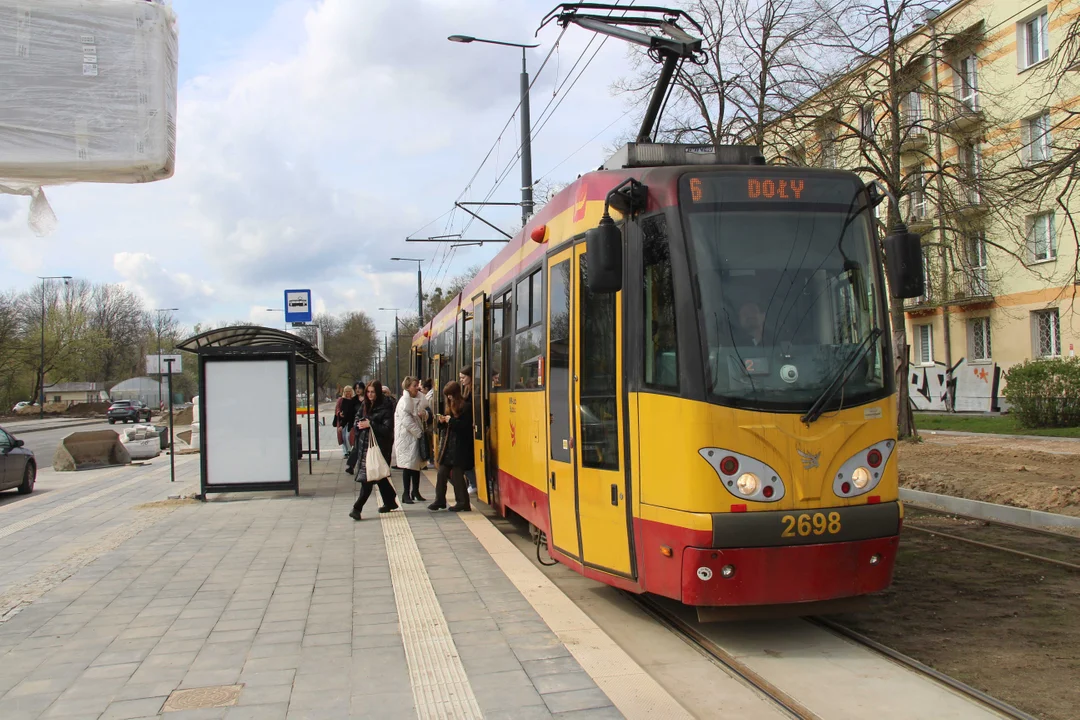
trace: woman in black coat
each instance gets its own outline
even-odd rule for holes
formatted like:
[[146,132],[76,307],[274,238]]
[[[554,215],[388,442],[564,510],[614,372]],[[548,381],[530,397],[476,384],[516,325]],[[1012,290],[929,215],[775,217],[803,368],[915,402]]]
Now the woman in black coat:
[[436,417],[437,423],[447,425],[444,447],[440,449],[435,500],[428,508],[432,511],[447,509],[446,494],[448,481],[453,484],[456,504],[448,509],[453,512],[470,511],[471,506],[464,472],[474,469],[473,422],[471,405],[463,398],[460,386],[457,382],[451,381],[442,389],[447,401],[448,415],[440,415]]
[[369,443],[369,433],[373,433],[381,453],[389,466],[393,443],[395,406],[392,400],[384,395],[381,383],[377,380],[367,384],[364,401],[361,405],[356,426],[358,430],[357,441],[350,456],[346,472],[352,475],[358,462],[360,463],[360,476],[357,480],[362,482],[360,494],[349,515],[355,520],[360,520],[362,508],[370,496],[374,485],[378,484],[383,503],[379,510],[380,514],[399,508],[396,498],[396,492],[389,477],[370,482],[366,480],[366,464],[365,459]]

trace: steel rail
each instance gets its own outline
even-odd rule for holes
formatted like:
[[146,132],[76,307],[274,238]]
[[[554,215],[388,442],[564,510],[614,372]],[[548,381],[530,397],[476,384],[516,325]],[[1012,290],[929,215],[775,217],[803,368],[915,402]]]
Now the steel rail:
[[977,521],[1026,532],[1035,533],[1057,538],[1063,538],[1080,543],[1080,537],[1066,533],[1055,531],[1040,527],[1032,527],[995,519],[982,517],[943,509],[911,501],[905,500],[903,506],[943,516],[949,516]]
[[1074,570],[1080,570],[1080,565],[1018,550],[983,542],[944,532],[919,527],[906,522],[904,528],[914,530],[928,534],[970,544],[981,547],[1011,554],[1026,558],[1044,562]]
[[1038,720],[1038,718],[1008,704],[897,651],[833,621],[820,617],[814,617],[807,620],[846,638],[886,656],[896,662],[929,677],[963,695],[986,706],[1012,720]]
[[778,687],[767,680],[748,666],[723,649],[692,625],[681,618],[669,612],[653,600],[643,595],[624,593],[659,623],[667,627],[709,658],[760,692],[783,711],[798,720],[823,720],[820,716],[814,713]]

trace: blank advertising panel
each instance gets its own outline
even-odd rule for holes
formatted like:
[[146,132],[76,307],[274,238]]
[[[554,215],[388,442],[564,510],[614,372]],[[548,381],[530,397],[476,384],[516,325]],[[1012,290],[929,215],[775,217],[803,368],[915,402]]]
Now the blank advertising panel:
[[205,393],[202,401],[205,405],[205,423],[200,430],[204,435],[205,449],[206,485],[214,485],[291,483],[293,471],[291,453],[290,433],[295,432],[289,399],[290,377],[290,362],[285,359],[207,361],[204,368]]

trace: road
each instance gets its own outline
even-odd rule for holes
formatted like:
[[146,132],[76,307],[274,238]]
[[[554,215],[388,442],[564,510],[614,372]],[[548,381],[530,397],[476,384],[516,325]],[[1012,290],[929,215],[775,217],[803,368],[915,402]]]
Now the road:
[[72,432],[103,430],[101,429],[118,429],[123,426],[111,426],[105,420],[98,424],[84,425],[73,427],[22,433],[12,430],[11,434],[24,441],[26,447],[33,451],[37,460],[39,467],[51,466],[54,454],[62,439]]

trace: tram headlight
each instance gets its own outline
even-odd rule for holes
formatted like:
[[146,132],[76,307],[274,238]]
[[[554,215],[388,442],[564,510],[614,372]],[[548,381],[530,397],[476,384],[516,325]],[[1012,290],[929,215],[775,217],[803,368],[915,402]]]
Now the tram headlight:
[[865,488],[871,482],[871,475],[868,469],[860,466],[852,472],[851,480],[854,486],[859,489]]
[[740,493],[747,496],[752,495],[759,489],[760,482],[757,476],[749,471],[739,476],[736,484]]

